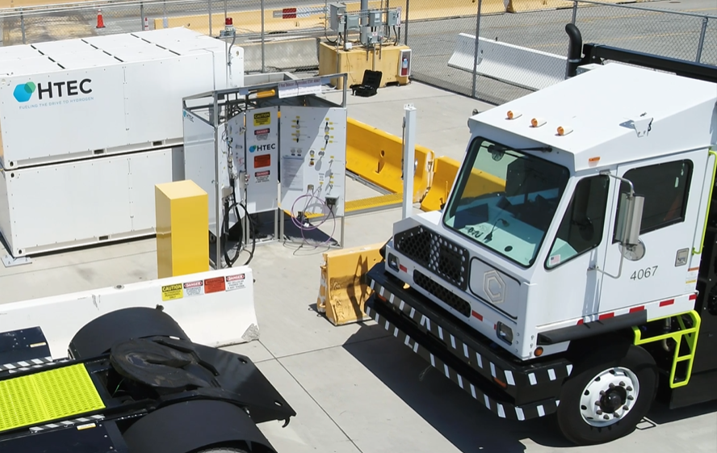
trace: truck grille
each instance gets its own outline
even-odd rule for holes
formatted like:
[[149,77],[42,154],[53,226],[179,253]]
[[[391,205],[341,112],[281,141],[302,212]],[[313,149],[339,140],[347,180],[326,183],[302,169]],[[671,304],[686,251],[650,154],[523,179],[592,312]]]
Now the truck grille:
[[436,282],[432,280],[417,270],[414,270],[413,275],[413,279],[416,284],[440,299],[466,317],[470,317],[471,313],[471,309],[470,304],[457,296],[453,293]]
[[467,289],[468,259],[468,254],[467,250],[422,227],[418,226],[396,234],[394,238],[395,249],[442,278],[463,290]]

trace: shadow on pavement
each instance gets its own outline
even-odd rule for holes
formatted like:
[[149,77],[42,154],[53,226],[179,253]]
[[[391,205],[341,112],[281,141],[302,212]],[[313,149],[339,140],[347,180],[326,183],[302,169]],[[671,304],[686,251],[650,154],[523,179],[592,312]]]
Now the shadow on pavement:
[[[522,422],[504,420],[497,417],[447,378],[432,368],[421,377],[428,364],[392,336],[360,342],[351,337],[343,347],[425,420],[461,451],[466,452],[513,453],[523,452],[526,447],[520,440],[528,438],[539,444],[554,447],[567,447],[571,445],[560,435],[553,417]],[[354,336],[368,337],[364,331],[383,330],[379,325],[363,326]]]

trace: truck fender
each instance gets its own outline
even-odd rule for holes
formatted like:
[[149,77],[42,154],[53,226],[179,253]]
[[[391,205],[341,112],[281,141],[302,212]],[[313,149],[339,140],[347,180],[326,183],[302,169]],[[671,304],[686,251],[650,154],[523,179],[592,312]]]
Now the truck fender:
[[212,400],[192,400],[164,406],[140,419],[127,429],[123,435],[131,453],[187,453],[210,447],[231,447],[244,448],[253,453],[277,453],[244,409],[228,402]]
[[79,360],[104,354],[108,352],[114,344],[125,341],[153,336],[173,336],[183,340],[189,340],[188,336],[173,318],[161,310],[144,307],[135,307],[113,311],[101,316],[89,322],[78,331],[70,342],[69,351],[73,358]]

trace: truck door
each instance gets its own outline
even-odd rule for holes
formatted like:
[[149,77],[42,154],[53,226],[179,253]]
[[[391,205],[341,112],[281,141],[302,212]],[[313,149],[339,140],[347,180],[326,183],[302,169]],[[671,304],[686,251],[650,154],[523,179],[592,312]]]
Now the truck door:
[[[640,163],[632,163],[618,166],[615,175],[632,181],[636,194],[645,196],[640,238],[640,245],[630,250],[615,242],[616,224],[620,195],[628,191],[629,184],[613,179],[613,183],[617,189],[612,192],[612,223],[606,235],[608,244],[603,271],[607,273],[603,279],[600,300],[599,313],[604,313],[626,307],[658,300],[665,300],[685,293],[689,259],[692,249],[703,178],[701,172],[695,170],[694,160],[698,153],[682,154],[679,159],[671,156]],[[619,274],[620,262],[623,256],[622,270]]]

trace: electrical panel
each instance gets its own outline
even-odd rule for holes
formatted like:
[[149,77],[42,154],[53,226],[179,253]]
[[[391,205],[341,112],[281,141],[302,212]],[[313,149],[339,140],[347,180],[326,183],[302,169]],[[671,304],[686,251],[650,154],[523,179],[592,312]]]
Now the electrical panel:
[[387,20],[386,25],[390,27],[400,25],[401,21],[401,12],[400,8],[395,10],[389,10],[387,13]]
[[[346,16],[346,20],[347,30],[356,30],[360,29],[360,17],[357,15],[353,15],[349,16]],[[344,30],[340,30],[338,31],[342,31]]]
[[229,129],[230,146],[232,150],[232,161],[240,179],[239,183],[246,189],[246,207],[249,214],[272,211],[278,209],[278,157],[279,153],[278,132],[278,107],[272,107],[251,109],[244,114],[238,115],[228,121]]
[[341,3],[329,3],[329,28],[333,31],[342,32],[342,17],[345,17],[346,13],[346,6]]
[[382,22],[382,11],[378,10],[372,10],[368,12],[368,26],[371,27],[379,27],[383,25]]
[[347,113],[345,108],[281,106],[281,119],[280,145],[281,153],[281,208],[296,217],[299,213],[328,215],[332,213],[337,217],[344,216],[346,157],[346,129]]

